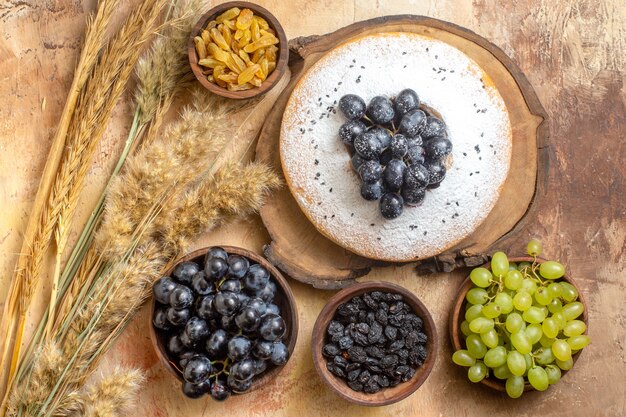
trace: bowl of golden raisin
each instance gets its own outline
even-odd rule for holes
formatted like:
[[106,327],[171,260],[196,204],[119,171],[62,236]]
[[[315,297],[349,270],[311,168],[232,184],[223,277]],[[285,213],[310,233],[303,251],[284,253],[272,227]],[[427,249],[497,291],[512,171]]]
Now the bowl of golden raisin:
[[285,32],[275,17],[263,7],[247,2],[228,2],[220,5],[210,10],[201,17],[191,33],[188,49],[189,61],[194,74],[200,83],[211,92],[228,98],[239,99],[251,98],[265,93],[275,86],[286,70],[289,51]]

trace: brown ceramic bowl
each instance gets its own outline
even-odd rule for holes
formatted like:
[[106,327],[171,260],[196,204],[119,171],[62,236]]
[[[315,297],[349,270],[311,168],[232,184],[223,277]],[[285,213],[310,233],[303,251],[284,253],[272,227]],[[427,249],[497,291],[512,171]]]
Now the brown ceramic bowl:
[[[251,251],[239,247],[221,246],[227,253],[244,256],[250,260],[251,264],[257,263],[266,268],[277,285],[277,293],[273,302],[279,307],[287,328],[284,342],[287,346],[291,358],[296,343],[298,332],[298,316],[294,296],[286,280],[276,268],[265,259]],[[153,297],[152,301],[149,327],[152,344],[161,362],[179,381],[183,382],[182,371],[174,361],[169,358],[166,351],[167,335],[162,331],[156,329],[152,323],[156,303]],[[275,366],[268,364],[267,370],[259,376],[254,378],[251,388],[243,394],[265,385],[280,373],[283,366]],[[187,261],[194,261],[203,266],[205,256],[209,247],[194,251],[178,260],[164,275],[168,277],[179,263]]]
[[[450,336],[454,351],[465,348],[464,341],[465,337],[461,331],[460,327],[465,315],[460,313],[465,311],[466,297],[467,292],[474,286],[468,275],[461,285],[457,294],[449,325]],[[479,382],[488,387],[506,393],[505,382],[494,377],[490,378],[488,377]],[[582,314],[578,319],[583,321],[587,326],[587,328],[584,334],[588,334],[588,313],[587,305],[581,293],[579,292],[578,300],[583,304],[584,310]],[[509,258],[510,262],[520,263],[525,261],[532,263],[534,258],[526,256],[520,257]],[[579,288],[571,277],[567,275],[556,281],[566,281],[578,289]],[[580,355],[582,350],[571,356],[575,364]],[[530,391],[535,389],[527,382],[524,391]],[[481,266],[490,270],[490,262]],[[547,261],[537,257],[538,264]],[[562,371],[563,376],[569,371]]]
[[[233,1],[221,4],[211,9],[203,15],[191,31],[188,47],[188,56],[191,68],[195,76],[200,83],[211,92],[221,96],[233,99],[247,99],[264,94],[273,88],[279,81],[286,71],[289,54],[289,50],[287,38],[283,28],[275,17],[266,9],[256,4],[242,1]],[[267,21],[271,28],[276,32],[276,37],[280,40],[277,46],[279,49],[277,59],[276,68],[259,87],[241,91],[231,91],[216,84],[209,82],[206,76],[202,73],[203,69],[198,63],[198,57],[194,43],[194,38],[199,35],[209,22],[225,11],[236,6],[241,9],[246,8],[252,10],[254,14],[263,18]]]
[[[368,282],[353,285],[340,291],[331,298],[320,313],[314,326],[312,336],[312,351],[315,368],[323,381],[339,396],[350,402],[365,406],[384,406],[400,401],[413,393],[422,385],[429,375],[436,360],[437,346],[437,335],[434,321],[425,306],[415,295],[405,288],[398,285],[386,282]],[[333,318],[338,306],[354,297],[372,291],[378,291],[398,293],[404,297],[404,301],[412,307],[414,311],[423,321],[423,331],[428,337],[427,345],[428,355],[423,365],[417,371],[413,378],[392,388],[383,388],[379,392],[372,394],[354,391],[347,385],[346,381],[329,372],[326,366],[327,360],[322,354],[322,348],[326,342],[328,325]]]

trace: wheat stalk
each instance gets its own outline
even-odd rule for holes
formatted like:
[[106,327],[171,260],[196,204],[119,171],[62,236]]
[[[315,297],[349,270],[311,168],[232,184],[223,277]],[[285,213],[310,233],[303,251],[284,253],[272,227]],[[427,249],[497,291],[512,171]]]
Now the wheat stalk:
[[86,417],[114,417],[128,415],[124,412],[130,408],[135,397],[144,381],[144,378],[140,370],[116,368],[111,374],[103,378],[93,386],[89,388],[84,398],[84,411],[75,415]]

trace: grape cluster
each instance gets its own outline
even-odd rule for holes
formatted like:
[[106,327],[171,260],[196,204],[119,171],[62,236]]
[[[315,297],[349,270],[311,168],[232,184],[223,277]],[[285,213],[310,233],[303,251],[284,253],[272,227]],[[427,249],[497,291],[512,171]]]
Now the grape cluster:
[[452,151],[452,145],[448,137],[444,122],[420,108],[420,99],[413,89],[405,89],[392,99],[381,96],[374,97],[367,105],[361,97],[350,93],[339,100],[339,108],[349,120],[339,128],[339,138],[347,145],[352,156],[352,166],[362,180],[361,195],[364,199],[371,201],[379,200],[379,209],[385,219],[394,219],[401,215],[404,205],[417,206],[424,201],[426,188],[437,188],[446,176],[446,168],[442,160]]
[[[585,323],[579,319],[585,307],[578,300],[578,290],[566,281],[557,281],[566,274],[564,266],[556,261],[511,264],[503,252],[496,252],[491,259],[491,271],[482,267],[472,270],[470,277],[474,287],[467,292],[465,318],[460,328],[465,337],[465,349],[456,351],[452,357],[454,363],[468,368],[468,378],[473,382],[478,382],[489,376],[490,370],[495,378],[506,381],[506,392],[513,399],[522,395],[526,381],[538,391],[543,391],[560,380],[562,370],[569,370],[573,365],[572,355],[589,344]],[[527,246],[529,255],[536,257],[541,253],[541,243],[533,238]]]
[[343,379],[352,390],[371,394],[388,387],[393,387],[412,378],[425,361],[428,354],[426,345],[428,338],[423,329],[423,321],[403,299],[402,294],[373,291],[352,298],[339,306],[327,329],[326,343],[323,347],[322,353],[327,359],[326,368],[333,374]]
[[154,297],[157,304],[152,321],[160,337],[166,340],[166,348],[169,360],[181,368],[184,380],[182,388],[185,395],[192,398],[198,398],[206,394],[219,401],[224,400],[233,393],[243,393],[251,387],[254,377],[264,372],[269,365],[282,366],[288,361],[289,352],[283,341],[286,333],[286,325],[278,306],[273,303],[277,291],[277,287],[268,270],[259,264],[251,264],[247,257],[227,253],[223,248],[213,247],[207,253],[203,268],[195,262],[183,262],[177,265],[170,277],[161,277],[153,286]]

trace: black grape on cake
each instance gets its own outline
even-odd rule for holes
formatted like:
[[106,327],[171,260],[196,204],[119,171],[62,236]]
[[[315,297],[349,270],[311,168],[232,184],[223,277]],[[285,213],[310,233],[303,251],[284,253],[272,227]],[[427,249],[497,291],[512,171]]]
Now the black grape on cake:
[[351,164],[361,181],[361,196],[368,201],[379,201],[379,209],[384,219],[395,219],[401,215],[405,206],[419,206],[427,195],[426,190],[438,187],[446,176],[445,158],[452,152],[452,144],[448,137],[445,123],[422,108],[418,94],[413,89],[404,89],[395,97],[374,96],[368,104],[357,94],[345,94],[338,102],[339,109],[348,120],[339,128],[339,136],[352,156]]

